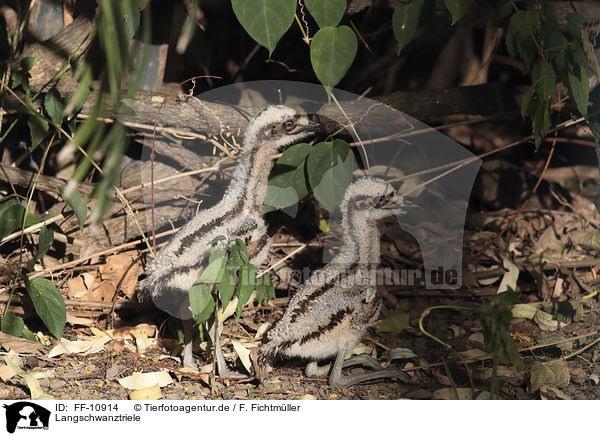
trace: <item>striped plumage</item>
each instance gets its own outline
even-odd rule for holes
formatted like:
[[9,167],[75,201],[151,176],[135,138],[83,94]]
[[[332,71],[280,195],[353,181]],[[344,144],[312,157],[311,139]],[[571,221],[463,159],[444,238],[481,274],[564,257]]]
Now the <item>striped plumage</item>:
[[[272,156],[292,145],[313,136],[321,127],[287,106],[277,105],[265,107],[250,120],[243,137],[242,148],[229,186],[220,202],[209,209],[200,212],[190,221],[180,229],[147,268],[147,277],[140,285],[140,299],[151,297],[156,306],[176,317],[186,320],[192,317],[188,296],[189,290],[207,264],[211,241],[218,236],[223,235],[231,239],[240,238],[248,244],[248,257],[251,264],[260,265],[267,257],[271,241],[262,216],[263,205],[269,173],[273,164]],[[184,366],[193,366],[190,338],[188,336],[184,353]]]
[[374,378],[388,377],[405,378],[404,373],[391,369],[343,377],[340,370],[348,364],[361,363],[375,368],[379,365],[369,357],[356,357],[344,363],[344,356],[356,346],[368,328],[377,321],[382,304],[376,288],[375,274],[379,259],[379,234],[376,223],[379,219],[395,214],[402,213],[399,209],[405,204],[391,186],[380,179],[363,178],[349,186],[340,207],[342,212],[343,244],[339,254],[325,267],[312,273],[308,281],[299,288],[292,298],[283,316],[267,333],[268,342],[259,349],[258,355],[259,371],[277,356],[308,359],[307,376],[325,375],[330,367],[319,368],[317,362],[336,356],[336,363],[331,371],[329,380],[332,385],[343,387]]

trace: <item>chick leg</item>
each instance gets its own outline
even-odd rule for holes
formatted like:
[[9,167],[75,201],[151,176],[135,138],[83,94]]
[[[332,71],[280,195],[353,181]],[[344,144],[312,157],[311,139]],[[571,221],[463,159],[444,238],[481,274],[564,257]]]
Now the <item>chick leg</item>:
[[213,343],[217,366],[217,372],[218,376],[222,378],[231,378],[236,379],[247,378],[247,376],[236,372],[229,369],[224,358],[220,340],[222,326],[216,327],[217,322],[215,321],[212,325],[209,330],[209,335]]
[[183,360],[183,366],[192,369],[197,370],[198,368],[193,359],[192,347],[193,343],[194,335],[194,321],[193,317],[183,321],[184,337]]
[[344,366],[345,351],[341,350],[337,356],[329,377],[329,384],[335,387],[344,388],[349,387],[362,382],[382,378],[397,378],[404,382],[408,381],[409,377],[403,372],[399,370],[390,368],[375,370],[359,374],[343,376],[341,372]]
[[369,367],[373,369],[380,369],[382,368],[380,363],[370,355],[365,353],[360,354],[352,356],[344,360],[343,364],[343,368],[350,366],[356,365],[360,365]]
[[[342,368],[354,365],[361,365],[369,367],[373,369],[381,369],[380,363],[368,354],[363,353],[363,354],[351,356],[343,361]],[[327,364],[322,366],[319,366],[317,361],[312,361],[307,364],[305,371],[305,375],[308,377],[323,377],[329,374],[331,364]]]

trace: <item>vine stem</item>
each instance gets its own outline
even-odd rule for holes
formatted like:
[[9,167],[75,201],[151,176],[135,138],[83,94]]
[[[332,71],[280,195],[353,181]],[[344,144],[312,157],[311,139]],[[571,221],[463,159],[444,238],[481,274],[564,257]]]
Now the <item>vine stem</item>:
[[331,97],[333,101],[349,123],[349,126],[352,131],[357,139],[363,152],[365,160],[365,166],[369,171],[370,167],[369,160],[367,154],[364,144],[361,139],[356,130],[354,124],[350,118],[344,110],[339,102],[335,96],[333,92],[330,93]]

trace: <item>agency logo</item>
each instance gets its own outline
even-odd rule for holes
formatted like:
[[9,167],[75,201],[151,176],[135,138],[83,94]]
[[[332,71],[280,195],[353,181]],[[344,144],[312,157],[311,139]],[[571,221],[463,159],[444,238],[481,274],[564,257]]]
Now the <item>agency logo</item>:
[[6,428],[9,433],[14,433],[16,429],[42,429],[47,430],[48,428],[51,412],[45,408],[32,402],[21,401],[10,405],[2,405],[5,409],[6,423]]

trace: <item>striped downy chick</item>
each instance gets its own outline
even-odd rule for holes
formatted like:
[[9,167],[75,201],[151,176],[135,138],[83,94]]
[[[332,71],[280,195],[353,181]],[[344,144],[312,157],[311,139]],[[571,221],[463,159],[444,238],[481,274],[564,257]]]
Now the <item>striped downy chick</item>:
[[[140,299],[151,297],[157,307],[184,321],[185,343],[183,358],[184,366],[195,368],[192,355],[193,319],[189,304],[189,290],[207,264],[211,241],[222,234],[230,239],[241,238],[248,246],[248,260],[257,266],[265,260],[269,251],[271,240],[267,233],[262,213],[269,173],[273,165],[272,156],[294,144],[312,137],[323,127],[319,124],[311,121],[285,105],[266,106],[250,120],[243,137],[242,148],[230,183],[221,202],[208,209],[200,212],[179,230],[147,268],[147,277],[140,285]],[[219,344],[215,342],[219,375],[225,377],[233,374],[226,367]]]
[[[397,378],[405,381],[409,378],[401,371],[393,369],[382,369],[376,360],[365,354],[344,360],[345,355],[357,345],[369,327],[377,321],[381,306],[381,301],[377,292],[374,273],[379,262],[379,248],[380,240],[376,222],[381,219],[399,213],[406,204],[390,185],[382,180],[373,178],[362,178],[350,185],[347,189],[340,207],[342,212],[343,242],[342,248],[329,265],[313,272],[307,282],[300,287],[292,298],[283,316],[267,333],[268,342],[259,349],[255,369],[260,379],[267,363],[272,363],[276,356],[307,359],[306,375],[310,377],[329,375],[329,384],[339,387],[347,387],[363,381],[380,378]],[[357,364],[365,365],[377,370],[343,377],[341,371],[343,367]],[[335,357],[335,362],[330,372],[330,364],[320,367],[317,362]]]

